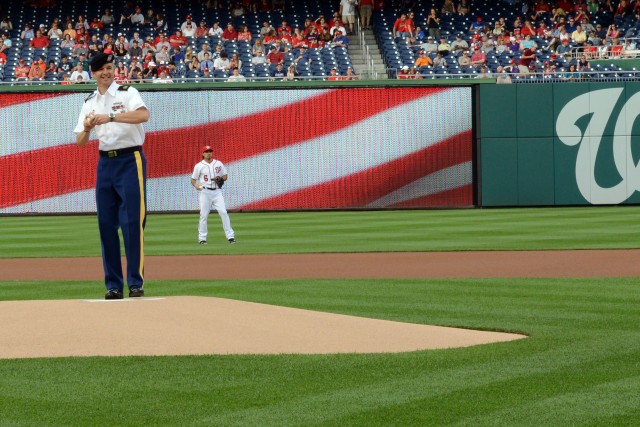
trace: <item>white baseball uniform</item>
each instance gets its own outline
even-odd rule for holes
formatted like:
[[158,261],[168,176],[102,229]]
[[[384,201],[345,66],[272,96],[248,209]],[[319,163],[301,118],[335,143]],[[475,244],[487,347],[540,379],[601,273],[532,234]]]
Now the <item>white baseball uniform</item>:
[[199,237],[199,241],[206,241],[208,232],[207,219],[212,208],[216,210],[221,218],[224,231],[227,239],[234,239],[235,235],[230,222],[222,192],[214,180],[215,176],[222,177],[227,175],[227,171],[223,163],[213,158],[210,164],[205,159],[195,165],[191,178],[196,180],[197,184],[203,187],[199,194],[200,212],[200,218],[198,230]]

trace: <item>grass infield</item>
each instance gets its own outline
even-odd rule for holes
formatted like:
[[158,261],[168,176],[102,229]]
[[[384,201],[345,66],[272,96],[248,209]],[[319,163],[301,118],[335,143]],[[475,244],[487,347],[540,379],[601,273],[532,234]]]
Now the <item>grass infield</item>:
[[[640,207],[619,207],[508,209],[370,211],[362,212],[348,211],[273,213],[231,213],[231,221],[240,245],[228,245],[224,237],[219,217],[213,213],[209,219],[209,245],[205,247],[197,245],[198,214],[166,215],[149,215],[145,232],[145,255],[200,254],[204,253],[231,254],[350,252],[495,250],[610,249],[640,248]],[[96,216],[28,217],[0,217],[0,257],[100,256]]]
[[[212,296],[415,323],[520,332],[530,335],[526,340],[468,348],[383,355],[139,357],[0,360],[0,425],[261,425],[270,426],[293,425],[466,425],[470,426],[559,425],[635,425],[640,417],[640,278],[576,279],[446,279],[347,280],[153,281],[154,295]],[[638,208],[615,208],[246,214],[231,214],[240,243],[226,246],[219,227],[221,245],[209,244],[210,253],[231,253],[525,249],[638,248]],[[0,217],[0,254],[5,257],[98,255],[97,234],[94,217]],[[146,244],[148,255],[203,253],[195,243],[196,215],[156,215],[149,218]],[[93,298],[103,285],[97,282],[0,282],[0,300]],[[128,328],[127,319],[107,319],[119,328]]]

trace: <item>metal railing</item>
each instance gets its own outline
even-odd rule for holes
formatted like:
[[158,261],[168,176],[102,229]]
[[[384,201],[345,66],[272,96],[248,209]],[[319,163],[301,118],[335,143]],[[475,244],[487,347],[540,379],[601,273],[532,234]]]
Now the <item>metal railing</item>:
[[[627,81],[640,80],[640,71],[618,70],[610,70],[604,71],[594,70],[569,72],[565,71],[519,73],[503,73],[511,78],[512,83],[542,83],[555,82],[588,81],[592,82],[597,81]],[[469,73],[461,72],[457,73],[441,72],[417,73],[415,76],[411,75],[407,77],[400,74],[400,70],[395,68],[388,68],[387,71],[390,76],[396,76],[395,78],[401,80],[419,80],[458,79],[462,80],[485,79],[495,79],[502,74],[494,73],[489,73],[485,74],[477,73]]]

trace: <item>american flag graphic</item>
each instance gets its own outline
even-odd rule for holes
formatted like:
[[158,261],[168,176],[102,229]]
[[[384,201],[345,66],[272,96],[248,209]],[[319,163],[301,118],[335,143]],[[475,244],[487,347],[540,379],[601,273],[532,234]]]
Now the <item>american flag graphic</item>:
[[[210,144],[214,149],[214,156],[227,166],[229,178],[224,190],[228,210],[253,210],[355,208],[452,207],[471,206],[473,202],[472,172],[471,89],[466,87],[399,87],[393,88],[271,89],[140,92],[151,113],[151,120],[145,124],[146,138],[144,149],[148,164],[147,206],[150,211],[188,211],[197,209],[197,195],[189,181],[194,165],[201,160],[202,147]],[[95,212],[94,190],[97,160],[97,140],[84,147],[76,147],[74,129],[82,103],[89,93],[50,93],[44,94],[0,93],[3,126],[0,138],[0,213],[54,213]]]

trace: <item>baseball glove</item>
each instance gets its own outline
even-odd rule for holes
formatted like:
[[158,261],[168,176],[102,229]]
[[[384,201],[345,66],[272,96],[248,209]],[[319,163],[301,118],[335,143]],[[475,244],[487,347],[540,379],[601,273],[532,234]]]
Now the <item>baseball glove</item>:
[[222,177],[216,176],[214,179],[218,187],[218,188],[222,188],[224,184],[225,181],[224,180]]

